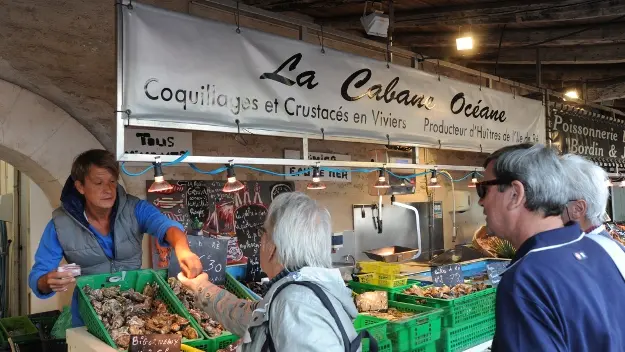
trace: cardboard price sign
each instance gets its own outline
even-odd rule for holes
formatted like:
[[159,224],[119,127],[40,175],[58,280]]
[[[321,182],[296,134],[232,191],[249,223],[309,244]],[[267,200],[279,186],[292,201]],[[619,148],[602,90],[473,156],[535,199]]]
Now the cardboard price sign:
[[447,265],[435,267],[431,269],[432,279],[434,286],[440,287],[445,285],[451,287],[460,284],[464,284],[464,275],[460,264],[451,264],[451,265]]
[[132,335],[130,341],[129,352],[181,352],[181,335],[175,334],[151,334],[149,335]]

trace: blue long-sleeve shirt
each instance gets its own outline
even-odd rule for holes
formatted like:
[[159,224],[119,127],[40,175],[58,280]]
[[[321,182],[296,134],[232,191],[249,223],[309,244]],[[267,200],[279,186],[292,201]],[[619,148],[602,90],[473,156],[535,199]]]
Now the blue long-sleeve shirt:
[[[53,221],[51,220],[47,225],[40,241],[39,246],[35,255],[35,261],[33,266],[29,275],[29,285],[34,294],[39,298],[44,299],[54,296],[55,292],[44,294],[39,291],[37,285],[39,278],[55,269],[57,269],[63,257],[63,250],[60,244]],[[168,246],[165,237],[167,230],[172,227],[176,227],[183,231],[185,230],[181,224],[168,218],[164,215],[155,207],[144,200],[138,202],[135,208],[135,214],[142,233],[147,233],[157,238],[161,246]],[[111,233],[104,235],[100,233],[93,226],[89,227],[108,258],[114,258],[114,247],[113,238],[114,234],[111,228]],[[83,325],[79,315],[75,290],[72,303],[73,326],[79,326]]]
[[504,273],[497,290],[496,307],[496,330],[492,350],[509,352],[534,351],[603,351],[608,352],[625,351],[625,330],[620,326],[625,313],[625,302],[622,298],[625,288],[625,281],[606,251],[594,241],[581,235],[581,229],[575,224],[550,231],[540,233],[529,239],[520,247],[509,267]]

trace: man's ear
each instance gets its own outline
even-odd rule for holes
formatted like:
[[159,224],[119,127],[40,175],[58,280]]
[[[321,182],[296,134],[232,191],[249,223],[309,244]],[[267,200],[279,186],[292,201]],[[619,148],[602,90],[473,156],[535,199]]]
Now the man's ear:
[[78,192],[82,194],[83,196],[85,193],[84,186],[80,181],[76,180],[74,183],[75,188],[79,191]]
[[511,183],[508,193],[507,197],[508,202],[508,209],[510,210],[525,206],[525,190],[523,185],[520,181],[516,180]]
[[577,219],[583,219],[586,215],[588,209],[588,205],[585,200],[578,200],[574,202],[573,210],[576,214],[575,213]]

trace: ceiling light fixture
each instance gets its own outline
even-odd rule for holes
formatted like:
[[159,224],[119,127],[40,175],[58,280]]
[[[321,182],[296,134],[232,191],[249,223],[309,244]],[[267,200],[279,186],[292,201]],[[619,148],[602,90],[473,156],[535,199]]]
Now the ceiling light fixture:
[[438,182],[437,178],[437,174],[436,170],[433,170],[431,173],[431,177],[428,183],[428,188],[440,188],[441,186]]
[[225,193],[230,193],[237,192],[244,189],[246,187],[241,182],[237,180],[233,166],[233,165],[232,161],[227,167],[227,181],[222,190]]
[[310,190],[321,190],[326,189],[326,185],[322,182],[321,181],[320,174],[320,170],[319,166],[314,166],[313,168],[312,181],[307,185],[307,189]]
[[473,38],[470,34],[460,37],[456,38],[456,42],[457,50],[460,51],[464,51],[471,50],[473,49],[474,41],[473,43]]
[[166,181],[165,182],[164,175],[162,169],[162,164],[160,159],[160,155],[155,157],[155,162],[153,162],[154,172],[154,181],[148,190],[149,193],[161,192],[165,192],[173,190],[173,186]]
[[564,95],[568,98],[571,99],[579,99],[579,94],[577,90],[575,89],[570,89],[566,91]]
[[388,37],[388,30],[390,21],[388,16],[383,13],[382,9],[378,10],[373,9],[372,13],[366,16],[368,0],[367,2],[366,0],[365,5],[363,12],[363,15],[360,19],[360,21],[365,30],[368,35],[383,37]]
[[383,167],[379,172],[379,175],[378,180],[374,185],[375,188],[383,189],[386,188],[390,188],[390,185],[385,175],[386,171],[387,170]]
[[478,183],[477,176],[476,172],[473,172],[472,175],[471,181],[469,185],[467,186],[470,188],[475,188],[477,183]]

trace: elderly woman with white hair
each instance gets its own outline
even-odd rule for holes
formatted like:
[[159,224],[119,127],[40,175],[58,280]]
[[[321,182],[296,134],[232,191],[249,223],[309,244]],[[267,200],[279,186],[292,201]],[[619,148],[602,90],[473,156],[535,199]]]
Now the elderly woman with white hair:
[[609,190],[606,186],[607,174],[603,169],[585,158],[574,154],[567,154],[562,156],[562,164],[566,171],[569,185],[569,201],[564,211],[561,216],[564,223],[572,221],[579,223],[582,230],[588,234],[592,233],[611,238],[609,234],[605,229],[603,225],[607,203],[609,196]]
[[226,291],[210,283],[205,273],[194,279],[187,279],[181,274],[179,278],[183,284],[197,293],[197,299],[203,310],[234,334],[242,337],[241,351],[285,351],[354,352],[360,350],[361,335],[357,335],[352,323],[358,313],[352,299],[351,292],[345,285],[338,269],[332,269],[331,256],[331,217],[327,210],[303,193],[296,192],[282,194],[275,198],[269,209],[260,240],[260,267],[271,280],[269,288],[260,303],[239,299]]

